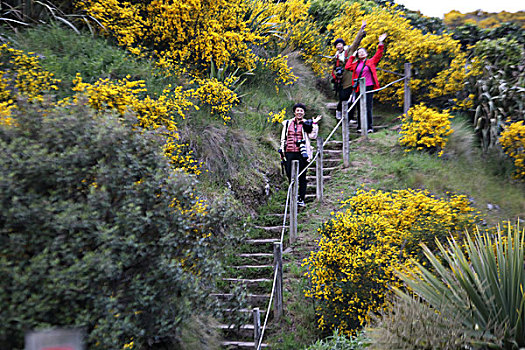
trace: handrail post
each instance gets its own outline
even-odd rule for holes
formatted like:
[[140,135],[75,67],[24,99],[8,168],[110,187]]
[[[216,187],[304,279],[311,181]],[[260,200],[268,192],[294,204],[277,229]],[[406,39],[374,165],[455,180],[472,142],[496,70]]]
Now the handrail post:
[[295,242],[297,234],[297,212],[298,190],[298,183],[299,161],[294,159],[292,162],[292,167],[291,176],[293,183],[292,187],[292,191],[290,201],[290,226],[289,239],[291,245]]
[[258,346],[261,334],[261,329],[260,312],[259,308],[254,308],[253,311],[254,334],[254,350],[258,350]]
[[318,202],[322,202],[323,200],[323,151],[324,153],[323,138],[318,136],[317,141],[317,145],[318,155],[316,163],[316,198]]
[[281,242],[274,242],[274,272],[276,275],[275,291],[274,310],[274,319],[277,320],[280,318],[283,313],[283,273],[282,250],[282,246]]
[[405,77],[404,84],[404,98],[403,113],[406,115],[407,112],[410,107],[411,103],[410,78],[411,80],[411,63],[405,63],[404,66],[404,73]]
[[343,167],[346,168],[350,166],[349,155],[349,130],[348,107],[348,101],[343,101],[342,104],[342,120],[343,118],[342,126],[342,130],[343,152]]
[[368,133],[367,116],[366,95],[366,81],[364,77],[363,77],[359,79],[360,101],[360,119],[361,131],[361,135],[366,137],[367,138]]

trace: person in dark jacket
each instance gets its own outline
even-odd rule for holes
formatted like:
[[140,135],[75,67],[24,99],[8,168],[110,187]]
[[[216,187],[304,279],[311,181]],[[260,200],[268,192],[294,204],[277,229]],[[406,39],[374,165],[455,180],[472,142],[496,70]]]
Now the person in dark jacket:
[[342,102],[349,100],[352,90],[352,76],[351,72],[345,69],[345,67],[350,57],[350,53],[354,52],[358,47],[365,34],[366,21],[362,21],[362,25],[353,42],[350,46],[345,46],[345,41],[341,38],[335,39],[334,44],[336,51],[333,60],[332,78],[336,87],[336,91],[339,100],[336,111],[336,118],[341,120],[342,114]]

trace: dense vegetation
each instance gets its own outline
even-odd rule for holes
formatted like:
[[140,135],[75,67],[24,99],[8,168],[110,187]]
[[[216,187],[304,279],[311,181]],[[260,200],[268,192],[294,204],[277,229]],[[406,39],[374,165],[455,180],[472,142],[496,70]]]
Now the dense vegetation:
[[[487,30],[470,23],[450,30],[442,23],[383,1],[290,0],[277,2],[261,0],[205,1],[14,1],[1,2],[0,42],[0,141],[4,151],[0,157],[0,278],[11,282],[0,290],[0,314],[5,322],[0,329],[0,348],[21,348],[25,329],[72,325],[86,328],[88,348],[168,349],[184,346],[183,330],[218,309],[208,296],[221,276],[224,254],[235,247],[231,241],[236,231],[232,211],[247,216],[266,201],[265,186],[273,193],[281,188],[276,147],[279,122],[289,114],[289,106],[298,101],[308,104],[308,114],[323,113],[326,99],[314,86],[325,87],[334,36],[350,41],[365,20],[367,35],[361,44],[373,53],[380,33],[389,32],[381,67],[400,73],[407,61],[413,65],[412,87],[414,107],[397,121],[403,90],[401,83],[376,95],[400,132],[386,131],[375,136],[353,155],[353,168],[334,177],[334,200],[312,210],[311,232],[321,226],[319,244],[299,258],[305,265],[297,268],[299,301],[316,303],[307,328],[310,343],[337,328],[346,335],[357,334],[373,319],[378,333],[397,344],[388,327],[389,309],[432,320],[432,311],[439,308],[407,278],[430,278],[435,271],[450,278],[444,267],[434,263],[432,254],[459,259],[460,250],[442,248],[448,236],[460,239],[467,227],[480,245],[473,223],[493,225],[503,218],[516,220],[525,210],[521,193],[525,172],[524,49],[523,28],[509,23]],[[465,312],[481,313],[482,304],[471,310],[468,303],[442,312],[442,318],[431,323],[436,329],[446,322],[464,325],[455,333],[427,332],[441,349],[483,342],[506,348],[523,345],[522,334],[513,330],[523,326],[521,313],[518,320],[483,318],[495,337],[463,337],[477,319],[462,320]],[[366,345],[365,335],[345,340],[338,334],[311,346],[315,349],[343,345],[358,348]],[[502,233],[493,257],[495,269],[503,270],[511,247],[500,245],[508,237]],[[410,288],[427,301],[392,298],[391,287]],[[497,198],[510,201],[496,219],[486,216],[486,205]],[[383,70],[378,77],[383,85],[398,77]],[[328,117],[322,120],[321,132],[326,135],[335,121]],[[445,172],[459,161],[470,164],[455,172]],[[508,231],[515,241],[522,238],[517,227]],[[281,346],[295,349],[306,344],[299,342]],[[475,125],[476,139],[471,129],[458,120]],[[384,324],[370,312],[382,314]],[[486,181],[492,186],[480,191]]]

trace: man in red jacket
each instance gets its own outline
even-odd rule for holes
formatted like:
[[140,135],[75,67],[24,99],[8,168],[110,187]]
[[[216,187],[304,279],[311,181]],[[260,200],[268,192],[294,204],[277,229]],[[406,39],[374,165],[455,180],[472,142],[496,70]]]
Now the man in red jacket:
[[[368,55],[366,49],[360,47],[346,63],[345,70],[352,70],[352,76],[356,93],[357,94],[359,90],[358,80],[361,76],[365,78],[366,86],[366,90],[369,91],[380,88],[380,86],[377,78],[376,67],[382,57],[384,49],[383,41],[387,37],[386,33],[379,36],[379,42],[377,51],[371,59],[367,59]],[[367,124],[366,128],[369,132],[373,132],[372,108],[373,104],[373,92],[366,93],[367,119]],[[358,132],[361,128],[359,114],[357,119],[358,123]],[[353,114],[354,108],[351,113]]]

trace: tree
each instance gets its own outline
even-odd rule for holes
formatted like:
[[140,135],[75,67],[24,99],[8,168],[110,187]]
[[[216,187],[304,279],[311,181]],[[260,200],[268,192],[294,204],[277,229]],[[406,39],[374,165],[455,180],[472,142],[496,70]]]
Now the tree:
[[77,326],[86,329],[88,347],[97,349],[138,348],[156,348],[175,345],[182,323],[196,310],[202,310],[208,302],[206,297],[220,268],[218,260],[226,242],[224,228],[229,214],[225,211],[226,205],[206,206],[197,196],[193,177],[174,170],[162,153],[159,132],[133,129],[136,118],[130,115],[95,114],[80,104],[59,108],[22,104],[14,112],[12,125],[0,125],[0,232],[0,278],[3,282],[0,291],[0,316],[3,321],[0,330],[0,349],[22,349],[24,330],[54,326]]

